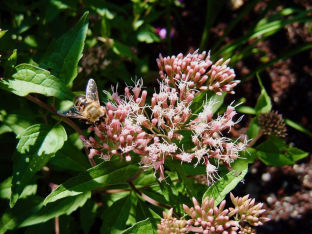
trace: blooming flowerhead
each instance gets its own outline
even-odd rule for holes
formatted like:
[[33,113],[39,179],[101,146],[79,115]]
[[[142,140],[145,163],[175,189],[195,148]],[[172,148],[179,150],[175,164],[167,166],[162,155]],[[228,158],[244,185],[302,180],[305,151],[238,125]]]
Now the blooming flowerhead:
[[[235,106],[231,104],[222,115],[213,113],[218,102],[213,98],[198,101],[203,105],[200,111],[192,109],[192,103],[199,94],[209,90],[220,96],[223,92],[234,93],[233,88],[240,82],[234,80],[235,76],[234,70],[228,67],[229,60],[223,62],[222,58],[214,64],[210,59],[210,54],[205,52],[200,54],[196,52],[185,56],[181,55],[169,57],[160,56],[157,60],[160,75],[159,88],[151,97],[150,105],[146,105],[147,93],[143,88],[143,80],[139,79],[131,86],[126,87],[123,95],[118,94],[117,89],[112,88],[111,100],[105,104],[105,115],[99,123],[89,129],[95,132],[96,138],[81,137],[86,147],[91,147],[89,158],[98,155],[105,160],[109,160],[115,155],[130,161],[132,152],[141,156],[140,166],[144,169],[153,168],[159,180],[165,180],[164,163],[167,158],[180,160],[181,162],[198,164],[203,163],[206,167],[208,181],[213,182],[219,178],[218,171],[218,165],[223,164],[230,168],[230,164],[239,157],[239,152],[245,150],[247,141],[234,140],[226,136],[231,129],[241,119],[233,120],[236,115]],[[188,146],[179,143],[186,135],[190,140]]]

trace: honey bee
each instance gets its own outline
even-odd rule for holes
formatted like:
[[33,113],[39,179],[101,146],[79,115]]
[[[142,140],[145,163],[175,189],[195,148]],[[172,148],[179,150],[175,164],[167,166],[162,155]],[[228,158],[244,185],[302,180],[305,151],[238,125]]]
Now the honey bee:
[[105,108],[101,106],[100,105],[98,94],[97,86],[94,80],[93,79],[89,79],[86,89],[86,94],[84,95],[79,95],[75,97],[73,103],[75,104],[72,108],[65,112],[58,112],[58,114],[64,116],[74,118],[78,118],[82,120],[86,120],[87,125],[88,124],[93,124],[100,120],[104,115],[106,112]]

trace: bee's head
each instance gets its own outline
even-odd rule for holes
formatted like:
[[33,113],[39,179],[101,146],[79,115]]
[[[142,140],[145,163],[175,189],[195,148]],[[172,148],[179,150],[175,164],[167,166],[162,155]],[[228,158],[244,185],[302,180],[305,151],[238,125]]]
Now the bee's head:
[[86,96],[84,95],[79,95],[75,97],[73,102],[75,106],[80,106],[81,104],[85,105],[86,101]]

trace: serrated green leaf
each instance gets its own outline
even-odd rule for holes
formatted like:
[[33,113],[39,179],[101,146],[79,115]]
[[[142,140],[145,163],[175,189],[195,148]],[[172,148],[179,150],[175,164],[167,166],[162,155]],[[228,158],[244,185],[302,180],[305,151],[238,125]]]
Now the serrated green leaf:
[[62,199],[43,207],[38,211],[34,214],[29,217],[28,217],[19,224],[18,227],[23,227],[32,225],[45,222],[53,218],[58,217],[64,214],[70,215],[69,214],[81,207],[82,207],[91,196],[91,192],[87,192],[74,197],[70,197]]
[[263,85],[260,76],[259,78],[259,74],[257,74],[258,81],[261,89],[261,93],[257,101],[255,108],[257,116],[258,116],[262,113],[267,113],[271,111],[272,107],[271,100],[265,89]]
[[248,139],[253,139],[257,137],[259,133],[259,128],[257,120],[257,117],[254,117],[251,121],[249,127],[247,131]]
[[38,124],[30,127],[16,137],[20,140],[17,146],[17,148],[13,156],[13,168],[12,191],[11,195],[10,206],[13,207],[29,181],[37,171],[41,170],[44,165],[48,162],[50,158],[54,156],[57,151],[62,147],[64,143],[67,139],[66,133],[62,125],[58,124],[53,127],[45,125]]
[[72,178],[61,185],[50,194],[45,200],[45,204],[52,202],[64,197],[70,196],[74,196],[78,194],[100,188],[107,185],[122,183],[126,182],[128,178],[135,174],[139,170],[138,161],[132,160],[134,161],[128,162],[113,161],[107,162],[103,162],[100,164],[75,177]]
[[3,37],[8,30],[0,30],[0,38]]
[[181,164],[176,162],[176,161],[171,160],[167,160],[166,163],[170,170],[174,172],[177,172],[179,179],[180,182],[184,185],[186,190],[189,197],[196,197],[196,193],[190,181],[186,176],[183,168]]
[[15,63],[16,65],[17,55],[17,50],[15,49],[12,54],[7,61],[4,68],[4,72],[3,77],[6,78],[10,78],[14,71]]
[[157,224],[159,224],[161,219],[149,218],[145,220],[137,223],[128,229],[120,233],[123,234],[156,234],[157,232]]
[[53,96],[62,99],[73,100],[75,94],[58,79],[52,75],[48,71],[32,65],[28,64],[21,64],[15,67],[16,71],[12,74],[13,79],[4,79],[0,81],[1,87],[10,91],[11,91],[17,95],[21,96],[25,96],[30,93],[38,93],[42,94],[46,96]]
[[[10,199],[11,193],[11,189],[12,177],[10,177],[5,180],[5,181],[0,184],[0,198],[5,199]],[[28,196],[34,195],[36,193],[37,189],[37,184],[30,184],[32,185],[27,185],[21,195],[20,198],[25,198]]]
[[101,229],[101,233],[104,234],[112,234],[116,233],[117,234],[119,233],[126,228],[126,222],[128,218],[131,206],[131,200],[130,195],[125,198],[121,199],[116,202],[106,210],[104,212],[102,216],[103,221]]
[[21,199],[19,203],[12,209],[10,209],[2,215],[1,219],[0,220],[0,234],[4,234],[7,230],[11,230],[13,229],[21,223],[21,222],[40,210],[42,208],[43,204],[43,198],[36,196],[30,196],[32,197],[28,197],[25,199]]
[[308,153],[294,147],[291,147],[286,144],[282,139],[275,137],[271,136],[271,137],[261,144],[255,148],[257,150],[257,154],[261,161],[262,161],[267,165],[276,166],[293,165],[296,161],[308,156]]
[[214,205],[217,206],[225,197],[231,190],[235,188],[238,183],[242,181],[248,170],[248,168],[245,168],[244,170],[239,173],[235,171],[232,171],[228,173],[220,179],[214,184],[208,188],[208,189],[204,194],[202,200],[204,200],[208,195],[209,197],[210,198],[214,197]]
[[98,207],[97,202],[96,204],[93,200],[89,199],[80,210],[80,220],[83,231],[86,234],[90,233],[90,230],[95,220],[96,212],[96,211]]
[[49,70],[51,69],[51,74],[57,77],[66,85],[71,84],[74,79],[77,75],[78,66],[78,62],[81,58],[88,27],[88,12],[86,12],[72,29],[55,41],[51,43],[48,49],[42,58],[39,64],[40,67]]

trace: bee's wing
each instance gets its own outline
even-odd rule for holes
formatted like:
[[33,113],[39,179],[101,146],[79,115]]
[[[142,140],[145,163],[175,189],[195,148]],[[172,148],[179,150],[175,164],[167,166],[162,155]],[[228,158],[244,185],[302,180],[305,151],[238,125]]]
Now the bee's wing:
[[70,110],[64,112],[58,111],[57,113],[62,116],[68,117],[75,118],[85,119],[85,117],[77,110],[75,106],[73,106],[73,107],[69,109]]
[[86,89],[86,97],[87,101],[94,101],[98,103],[99,104],[100,104],[98,94],[97,86],[94,80],[93,79],[89,79]]

